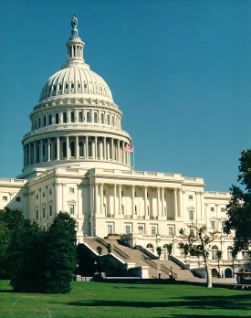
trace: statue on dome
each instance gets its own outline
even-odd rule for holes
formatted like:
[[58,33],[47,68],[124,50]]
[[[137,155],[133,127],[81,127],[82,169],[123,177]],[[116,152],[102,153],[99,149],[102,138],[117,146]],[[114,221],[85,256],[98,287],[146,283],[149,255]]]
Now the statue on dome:
[[78,21],[78,20],[75,14],[74,15],[72,19],[71,24],[71,25],[73,29],[77,27]]

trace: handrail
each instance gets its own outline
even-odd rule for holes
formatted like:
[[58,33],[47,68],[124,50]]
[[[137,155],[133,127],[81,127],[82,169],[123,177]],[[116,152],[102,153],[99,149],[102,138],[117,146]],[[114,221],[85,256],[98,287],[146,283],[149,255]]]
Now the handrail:
[[156,269],[158,269],[158,265],[149,259],[148,259],[144,257],[143,260],[154,269],[158,270]]
[[96,236],[95,239],[96,241],[105,247],[107,247],[107,243],[102,239],[100,237]]
[[125,259],[130,259],[130,256],[117,247],[118,246],[113,245],[113,250],[118,254]]
[[160,269],[169,276],[170,272],[172,277],[172,278],[177,279],[178,276],[177,273],[173,272],[172,269],[167,268],[165,265],[161,264],[161,265]]

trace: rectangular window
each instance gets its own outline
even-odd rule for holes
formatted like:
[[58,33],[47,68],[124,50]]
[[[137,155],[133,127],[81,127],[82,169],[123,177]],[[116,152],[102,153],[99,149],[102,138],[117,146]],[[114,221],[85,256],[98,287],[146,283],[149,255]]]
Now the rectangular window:
[[69,188],[69,193],[74,193],[74,188]]
[[190,210],[189,213],[189,218],[190,220],[194,220],[194,211]]
[[16,201],[20,202],[21,201],[21,197],[16,197]]
[[174,233],[174,228],[172,227],[168,227],[168,235],[173,235]]
[[49,189],[49,193],[51,196],[52,193],[52,189]]
[[215,210],[214,207],[211,207],[210,210],[212,212]]
[[112,234],[113,233],[113,229],[111,224],[108,224],[107,228],[108,232],[108,234]]
[[143,234],[144,230],[143,232],[143,226],[139,226],[138,228],[138,232],[139,234]]
[[49,215],[52,216],[52,206],[50,204],[49,209]]
[[36,194],[36,199],[38,199],[38,194]]
[[214,229],[215,229],[215,221],[211,221],[211,228]]
[[36,218],[37,221],[38,219],[38,210],[36,210],[35,212]]
[[131,233],[131,229],[130,225],[126,225],[126,234],[130,234]]
[[223,207],[221,207],[221,212],[225,212],[225,208]]
[[69,209],[69,213],[72,215],[74,215],[74,204],[70,204]]
[[56,113],[56,124],[59,124],[59,115],[60,114]]
[[188,198],[189,200],[193,200],[193,195],[189,195]]
[[156,227],[155,226],[151,226],[151,233],[152,235],[156,235]]
[[43,197],[45,197],[45,192],[43,192]]
[[43,218],[45,218],[45,207],[42,208]]
[[7,196],[3,196],[2,199],[3,201],[7,201],[8,197],[7,199]]

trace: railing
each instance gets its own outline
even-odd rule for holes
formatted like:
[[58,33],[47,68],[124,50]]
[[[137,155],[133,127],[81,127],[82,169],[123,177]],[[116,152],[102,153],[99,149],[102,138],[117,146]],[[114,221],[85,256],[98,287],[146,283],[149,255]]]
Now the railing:
[[130,256],[117,247],[118,246],[113,245],[113,250],[118,254],[125,259],[130,259]]
[[158,265],[149,259],[148,259],[144,257],[143,260],[151,267],[156,270],[158,269]]
[[169,276],[171,272],[171,274],[172,278],[177,279],[178,276],[177,273],[173,272],[171,267],[170,269],[165,266],[166,265],[161,264],[160,270],[167,274]]
[[102,239],[101,238],[96,236],[95,239],[96,241],[105,247],[107,247],[107,243]]

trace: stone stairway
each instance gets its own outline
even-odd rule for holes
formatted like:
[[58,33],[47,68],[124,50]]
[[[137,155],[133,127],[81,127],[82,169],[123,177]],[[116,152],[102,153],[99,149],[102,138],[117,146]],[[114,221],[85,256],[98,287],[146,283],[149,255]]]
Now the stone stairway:
[[[135,267],[142,266],[148,266],[149,278],[158,278],[159,272],[161,273],[161,278],[169,278],[169,269],[172,273],[174,278],[183,279],[190,278],[194,277],[192,273],[188,270],[184,270],[178,265],[172,261],[168,260],[151,259],[148,255],[144,254],[142,251],[128,247],[124,245],[119,244],[116,239],[109,239],[107,240],[103,239],[104,244],[110,243],[112,247],[112,253],[122,261],[126,263],[135,263]],[[84,243],[88,245],[91,248],[97,253],[97,246],[102,246],[102,255],[106,255],[108,253],[107,248],[95,239],[90,237],[85,237]],[[152,264],[155,268],[151,267]],[[163,269],[162,264],[165,268]]]

